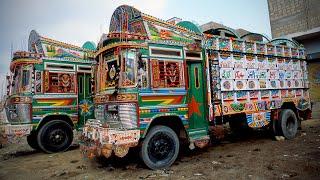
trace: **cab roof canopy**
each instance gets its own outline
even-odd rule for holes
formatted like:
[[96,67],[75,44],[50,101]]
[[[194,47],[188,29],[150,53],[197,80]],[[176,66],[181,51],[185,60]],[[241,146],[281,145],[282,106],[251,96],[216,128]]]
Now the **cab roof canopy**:
[[[111,18],[109,29],[109,33],[106,38],[103,42],[104,45],[116,39],[120,41],[133,40],[147,40],[153,42],[165,42],[175,44],[175,43],[182,44],[187,44],[192,43],[196,40],[200,40],[203,34],[199,31],[193,31],[197,29],[190,25],[191,22],[178,25],[160,19],[143,13],[131,6],[125,5],[117,7]],[[187,26],[183,27],[184,24]],[[193,28],[188,28],[188,26],[191,27]]]
[[[95,46],[93,42],[91,42],[87,41],[81,49],[81,47],[70,44],[55,40],[42,36],[41,36],[34,30],[33,29],[30,33],[29,37],[28,46],[28,51],[34,53],[45,54],[45,50],[44,49],[43,44],[49,44],[61,47],[67,49],[76,50],[74,51],[90,52],[94,52],[95,50]],[[87,46],[89,47],[89,43],[91,43],[90,46],[91,44],[90,48],[87,48],[85,47]]]

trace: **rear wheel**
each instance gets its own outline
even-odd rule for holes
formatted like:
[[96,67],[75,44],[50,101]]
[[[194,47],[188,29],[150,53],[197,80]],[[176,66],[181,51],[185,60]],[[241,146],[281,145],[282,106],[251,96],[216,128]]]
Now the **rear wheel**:
[[36,150],[40,150],[40,148],[37,141],[37,132],[33,131],[32,131],[30,135],[27,136],[27,142],[30,147]]
[[73,130],[71,126],[66,122],[61,120],[53,120],[46,123],[48,124],[43,125],[39,131],[37,138],[39,146],[42,150],[48,153],[52,153],[59,152],[67,150],[70,146],[73,140]]
[[282,135],[287,139],[293,139],[296,135],[298,128],[298,121],[296,116],[294,112],[290,109],[283,109],[280,114],[280,118],[277,123],[277,128],[280,134],[281,135]]
[[144,163],[151,169],[159,169],[166,168],[173,164],[177,157],[179,152],[179,140],[176,133],[170,128],[165,126],[163,126],[157,125],[159,126],[154,126],[149,132],[146,137],[143,141],[142,146],[140,151],[140,155]]

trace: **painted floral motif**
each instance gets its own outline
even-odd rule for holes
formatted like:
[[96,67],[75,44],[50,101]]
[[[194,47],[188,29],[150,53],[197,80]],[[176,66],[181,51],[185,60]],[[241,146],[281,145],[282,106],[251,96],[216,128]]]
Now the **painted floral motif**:
[[79,104],[80,109],[81,111],[81,115],[84,116],[89,116],[93,113],[93,109],[94,109],[92,101],[88,100],[84,99],[86,100],[82,100]]
[[226,38],[227,39],[220,38],[219,41],[219,50],[226,51],[230,51],[230,40]]

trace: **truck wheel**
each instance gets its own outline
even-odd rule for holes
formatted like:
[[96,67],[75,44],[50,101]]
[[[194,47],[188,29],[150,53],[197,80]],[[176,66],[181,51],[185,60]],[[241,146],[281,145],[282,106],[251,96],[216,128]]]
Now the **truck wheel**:
[[40,150],[40,148],[37,141],[37,133],[33,131],[32,133],[31,131],[31,134],[27,136],[27,142],[30,147],[36,150]]
[[154,126],[147,135],[145,139],[143,141],[142,146],[140,151],[140,155],[143,161],[146,165],[148,167],[151,169],[160,169],[168,167],[173,164],[177,157],[179,152],[179,140],[176,133],[170,128],[165,126],[157,125],[159,126]]
[[280,114],[280,118],[278,121],[278,128],[281,134],[287,139],[293,139],[296,135],[298,127],[298,121],[296,116],[294,112],[290,109],[283,109]]
[[73,130],[71,126],[66,122],[61,120],[52,120],[50,121],[44,125],[43,125],[39,131],[37,138],[39,146],[44,152],[51,153],[59,152],[67,150],[70,146],[73,140]]

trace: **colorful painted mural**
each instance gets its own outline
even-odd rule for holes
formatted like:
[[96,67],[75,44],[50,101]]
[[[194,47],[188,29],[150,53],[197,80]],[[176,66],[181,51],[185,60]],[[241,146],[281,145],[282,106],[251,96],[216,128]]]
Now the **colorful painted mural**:
[[[33,31],[31,31],[29,38],[29,51],[43,54],[44,57],[51,58],[71,59],[78,60],[89,60],[94,58],[94,50],[90,49],[85,49],[69,44],[64,43],[48,38],[40,36],[37,32]],[[89,43],[90,44],[94,47],[95,45],[90,42],[87,42],[87,47]]]
[[[214,101],[221,101],[221,107],[214,106],[215,115],[220,116],[241,113],[246,113],[249,127],[259,127],[266,126],[271,120],[258,121],[252,113],[259,113],[262,111],[269,112],[273,109],[277,109],[281,107],[284,102],[293,102],[298,109],[303,110],[310,108],[310,104],[307,74],[305,73],[306,65],[302,58],[297,59],[282,57],[291,55],[290,48],[281,46],[281,52],[286,52],[279,57],[279,52],[273,51],[277,48],[272,45],[252,42],[254,44],[246,43],[246,47],[249,47],[250,53],[245,53],[242,55],[238,53],[239,49],[235,52],[231,50],[230,40],[227,38],[215,38],[213,41],[217,43],[218,47],[209,50],[209,63],[211,67],[211,73],[212,79],[220,76],[220,89],[215,86],[219,86],[219,82],[214,83],[212,89],[216,89],[221,92],[222,96],[211,95]],[[299,102],[304,102],[306,106],[301,106]],[[219,76],[214,72],[219,70]],[[259,115],[259,117],[264,117],[264,115]],[[216,66],[217,62],[220,66]],[[251,48],[253,46],[253,52]],[[254,52],[256,54],[250,54]]]

